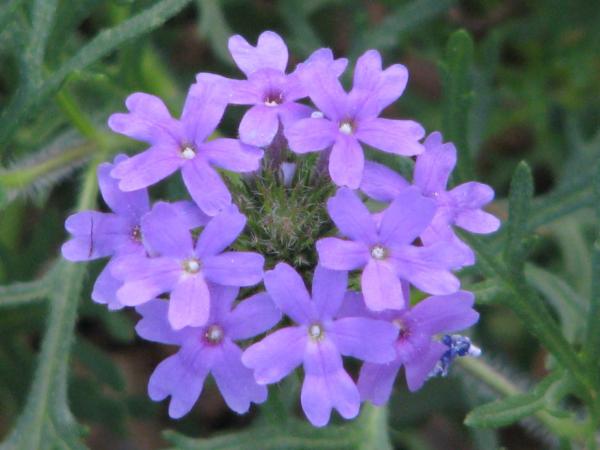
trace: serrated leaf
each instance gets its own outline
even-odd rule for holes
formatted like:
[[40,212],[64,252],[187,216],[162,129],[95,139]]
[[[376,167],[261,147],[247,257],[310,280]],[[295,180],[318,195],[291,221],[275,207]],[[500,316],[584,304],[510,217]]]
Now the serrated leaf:
[[525,244],[525,240],[528,236],[527,224],[531,206],[531,202],[533,195],[533,180],[530,168],[525,162],[521,162],[516,169],[511,182],[509,198],[509,216],[505,226],[507,234],[507,239],[504,256],[505,263],[509,269],[517,273],[522,270],[527,248]]
[[444,98],[442,128],[445,140],[453,142],[457,149],[458,155],[456,171],[456,181],[463,181],[472,178],[473,171],[467,132],[469,112],[473,94],[471,86],[470,75],[474,49],[473,40],[465,30],[458,30],[451,35],[447,45],[445,61],[441,65]]

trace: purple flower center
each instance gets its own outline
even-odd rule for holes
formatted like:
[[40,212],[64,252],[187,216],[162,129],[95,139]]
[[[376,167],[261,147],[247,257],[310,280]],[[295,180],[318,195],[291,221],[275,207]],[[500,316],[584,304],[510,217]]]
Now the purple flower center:
[[192,274],[198,273],[200,271],[201,265],[200,261],[197,259],[193,258],[191,259],[185,260],[183,263],[183,268],[185,272]]
[[382,260],[386,258],[388,254],[388,252],[386,248],[379,244],[378,244],[371,248],[371,257],[377,260]]
[[266,106],[273,107],[277,106],[283,103],[284,100],[283,93],[279,91],[271,91],[266,95],[264,99],[264,103]]
[[137,243],[141,243],[142,239],[141,229],[139,225],[135,225],[132,229],[130,235],[133,241]]
[[197,152],[195,146],[192,144],[182,144],[180,152],[180,156],[185,159],[190,160],[195,158]]
[[322,340],[324,336],[324,330],[321,324],[317,323],[314,323],[308,327],[308,334],[312,340],[316,342]]
[[401,341],[407,340],[410,336],[410,329],[407,325],[402,319],[398,318],[392,321],[392,324],[396,326],[399,330],[398,340]]
[[209,326],[206,330],[204,334],[204,338],[207,343],[211,345],[216,345],[222,342],[224,336],[224,332],[222,327],[216,324],[214,324]]

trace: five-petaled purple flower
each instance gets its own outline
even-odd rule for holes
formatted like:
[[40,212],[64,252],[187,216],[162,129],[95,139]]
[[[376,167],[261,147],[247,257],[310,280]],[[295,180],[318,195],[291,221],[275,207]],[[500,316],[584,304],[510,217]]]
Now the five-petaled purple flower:
[[410,391],[415,391],[421,388],[440,359],[447,352],[448,347],[436,339],[436,335],[465,329],[478,321],[479,315],[473,308],[474,295],[465,291],[460,291],[450,295],[428,297],[413,307],[398,311],[390,310],[376,313],[366,309],[361,295],[357,293],[347,294],[341,314],[345,316],[365,315],[394,324],[399,331],[396,343],[396,357],[393,361],[383,364],[367,362],[363,365],[359,376],[358,385],[362,400],[368,400],[377,405],[383,405],[389,398],[399,369],[404,366],[407,385]]
[[142,338],[156,342],[180,346],[180,350],[160,363],[151,376],[148,387],[149,397],[155,401],[160,401],[171,395],[168,414],[173,418],[179,418],[188,413],[201,394],[204,382],[209,373],[213,375],[217,385],[227,405],[234,411],[241,414],[247,412],[251,402],[262,403],[267,399],[267,388],[256,383],[250,370],[241,363],[242,351],[233,341],[248,339],[266,331],[280,321],[281,315],[268,296],[262,292],[242,301],[232,310],[232,305],[238,294],[239,288],[209,285],[211,301],[210,316],[204,327],[187,327],[180,330],[173,330],[167,318],[168,305],[165,301],[156,299],[136,308],[143,317],[136,327],[136,331]]
[[149,149],[121,163],[111,171],[111,175],[119,180],[120,190],[131,191],[147,187],[161,180],[181,167],[183,180],[192,198],[206,214],[213,216],[231,204],[231,194],[213,165],[235,172],[249,172],[257,169],[263,152],[259,149],[242,143],[238,139],[222,138],[206,141],[219,123],[227,105],[228,96],[226,86],[219,83],[196,83],[190,88],[180,120],[172,118],[164,103],[157,97],[143,93],[134,93],[127,98],[126,103],[129,113],[117,113],[110,116],[108,124],[112,130],[138,140],[147,142],[151,145]]
[[332,237],[319,240],[316,245],[319,256],[319,263],[329,269],[346,271],[364,268],[361,278],[361,285],[367,307],[376,311],[387,309],[403,309],[408,303],[408,299],[404,298],[401,280],[407,281],[423,291],[433,294],[449,294],[457,291],[460,285],[459,281],[450,271],[456,264],[457,255],[451,243],[438,242],[430,246],[416,247],[413,242],[430,223],[436,211],[435,202],[422,196],[416,188],[407,188],[400,193],[385,212],[379,224],[354,192],[346,188],[341,188],[328,202],[328,212],[342,234],[351,240],[345,240]]
[[323,426],[328,423],[332,407],[337,409],[344,418],[352,418],[358,414],[360,404],[359,393],[353,381],[344,369],[341,355],[352,356],[362,360],[380,363],[391,361],[395,355],[393,346],[398,330],[390,323],[363,317],[336,318],[346,291],[348,273],[332,271],[319,267],[315,270],[312,289],[312,301],[299,274],[287,264],[281,262],[271,271],[265,273],[264,281],[267,291],[277,306],[297,324],[277,330],[259,342],[249,347],[242,356],[243,363],[254,370],[255,379],[261,385],[274,383],[282,379],[299,365],[303,364],[305,375],[301,393],[301,404],[308,419],[314,426]]
[[334,60],[330,49],[321,49],[314,52],[305,63],[299,65],[295,71],[286,76],[285,72],[288,62],[288,50],[282,38],[272,31],[265,31],[259,37],[256,47],[251,46],[240,34],[230,37],[228,46],[233,59],[242,72],[247,76],[247,80],[232,80],[214,74],[202,73],[197,76],[198,82],[209,81],[224,82],[228,89],[229,104],[253,105],[244,115],[239,126],[240,139],[245,143],[261,147],[269,145],[273,141],[281,123],[285,128],[299,119],[310,116],[312,109],[296,101],[302,98],[307,97],[308,93],[299,76],[300,71],[308,64],[318,60],[337,77],[343,72],[347,64],[347,59]]
[[[482,207],[494,199],[494,190],[487,185],[477,182],[462,183],[447,192],[446,188],[450,175],[456,164],[456,147],[451,143],[443,143],[442,136],[438,131],[429,135],[425,142],[425,152],[418,156],[415,164],[413,182],[420,190],[423,195],[434,200],[438,208],[430,224],[419,236],[425,246],[443,240],[453,242],[457,250],[463,254],[460,266],[475,263],[475,257],[471,249],[454,234],[452,224],[471,232],[483,234],[495,232],[500,227],[500,221],[493,215],[484,211]],[[392,202],[409,184],[403,177],[386,166],[376,163],[370,162],[366,165],[364,175],[360,188],[366,195],[378,201]]]
[[112,274],[122,280],[123,284],[116,293],[122,305],[135,306],[149,301],[162,293],[170,293],[168,319],[174,329],[180,329],[186,326],[203,326],[209,318],[210,296],[207,282],[228,286],[250,286],[260,282],[263,274],[264,257],[255,252],[223,252],[240,234],[246,224],[246,217],[238,211],[236,206],[232,205],[209,221],[195,242],[189,230],[174,213],[172,205],[160,201],[142,220],[142,232],[144,243],[152,253],[158,255],[151,258],[135,255],[120,259],[113,267]]
[[[102,271],[96,281],[92,293],[92,299],[99,303],[107,304],[110,309],[121,309],[124,305],[116,298],[116,291],[122,283],[111,275],[111,269],[119,257],[133,254],[143,256],[146,251],[142,243],[141,223],[142,217],[150,210],[148,194],[145,189],[127,192],[121,191],[118,187],[118,181],[110,176],[111,170],[118,164],[128,160],[126,155],[117,155],[112,163],[101,163],[97,169],[97,174],[100,191],[105,202],[113,212],[83,211],[72,215],[66,220],[65,227],[74,237],[62,246],[62,254],[65,259],[72,261],[86,261],[111,256],[111,260]],[[185,225],[189,229],[205,224],[208,219],[196,206],[189,202],[183,201],[172,205],[174,212]]]
[[404,66],[397,64],[382,71],[380,54],[374,50],[369,50],[358,59],[354,73],[353,89],[347,94],[336,76],[319,61],[308,64],[300,74],[311,99],[321,113],[298,121],[284,130],[291,150],[297,153],[320,151],[332,147],[329,157],[329,173],[335,184],[355,189],[359,187],[363,174],[364,156],[361,142],[383,151],[399,155],[410,156],[420,154],[424,147],[418,142],[424,135],[424,128],[419,124],[411,120],[398,120],[379,118],[379,114],[402,94],[408,79],[408,73]]

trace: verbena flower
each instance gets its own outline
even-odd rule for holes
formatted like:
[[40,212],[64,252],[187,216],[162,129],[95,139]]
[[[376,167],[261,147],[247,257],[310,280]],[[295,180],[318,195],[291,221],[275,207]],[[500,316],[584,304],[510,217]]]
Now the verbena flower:
[[288,62],[288,50],[282,38],[272,31],[265,31],[259,37],[256,47],[252,46],[240,34],[230,37],[228,46],[233,59],[242,72],[247,76],[247,80],[233,80],[212,74],[202,73],[197,76],[198,81],[217,81],[224,82],[228,90],[230,104],[253,105],[244,115],[239,125],[239,132],[241,140],[246,143],[262,147],[271,144],[281,124],[286,127],[298,119],[310,116],[312,109],[296,101],[307,96],[307,91],[298,74],[309,62],[321,61],[325,70],[331,70],[337,77],[343,72],[347,64],[347,59],[334,60],[330,49],[321,49],[314,52],[304,64],[300,64],[293,73],[286,76],[285,72]]
[[378,118],[383,109],[397,99],[403,92],[408,79],[408,73],[404,66],[397,64],[382,71],[380,54],[374,50],[369,50],[358,59],[354,73],[354,85],[350,93],[346,93],[336,76],[318,61],[308,65],[301,73],[301,77],[312,101],[321,112],[310,118],[300,120],[284,130],[292,151],[299,153],[322,151],[331,147],[329,158],[329,173],[335,184],[355,189],[359,187],[363,173],[364,163],[364,156],[361,142],[383,151],[399,155],[410,156],[420,154],[424,147],[418,142],[424,135],[424,127],[411,120],[398,120]]
[[232,305],[238,294],[238,288],[209,285],[211,301],[210,315],[205,327],[187,327],[180,330],[173,330],[167,318],[169,306],[166,301],[156,299],[135,308],[143,317],[136,326],[137,333],[143,338],[155,342],[179,346],[178,352],[161,362],[154,371],[149,381],[148,390],[150,398],[155,401],[161,401],[170,396],[169,415],[173,418],[179,418],[188,413],[200,396],[206,377],[211,373],[225,401],[232,410],[241,414],[248,410],[251,402],[261,403],[267,399],[267,389],[255,382],[251,371],[241,363],[242,350],[233,342],[253,337],[269,329],[280,320],[281,315],[267,295],[262,292],[240,302],[232,311]]
[[[107,213],[96,211],[84,211],[71,215],[65,222],[66,230],[74,236],[62,246],[62,254],[65,259],[72,261],[85,261],[111,256],[111,260],[97,278],[92,293],[92,299],[99,303],[107,304],[110,309],[119,309],[123,307],[116,297],[116,291],[122,283],[111,275],[113,263],[121,256],[135,254],[142,256],[146,253],[142,243],[141,218],[150,210],[148,194],[146,189],[124,192],[118,188],[118,181],[110,176],[111,170],[118,164],[128,160],[126,155],[117,155],[112,163],[103,163],[98,166],[97,174],[100,191],[105,202],[113,212]],[[188,229],[205,224],[208,219],[196,206],[189,202],[178,202],[172,206],[175,213]]]
[[305,375],[301,395],[301,404],[308,419],[314,426],[323,426],[328,423],[332,407],[337,409],[343,418],[352,418],[358,414],[360,404],[359,393],[353,381],[344,369],[341,355],[347,355],[363,360],[381,363],[394,359],[393,343],[397,335],[397,329],[389,323],[363,317],[336,318],[346,291],[347,274],[317,267],[313,278],[312,301],[299,274],[287,264],[279,263],[274,270],[266,272],[264,281],[268,293],[276,304],[296,324],[278,330],[248,348],[242,356],[243,363],[254,370],[255,380],[262,385],[274,383],[282,379],[302,363]]
[[[493,200],[494,192],[492,188],[485,184],[477,182],[469,182],[458,185],[450,190],[446,187],[450,176],[456,164],[456,147],[451,143],[443,143],[442,136],[438,131],[429,135],[425,141],[425,152],[418,156],[414,168],[413,185],[418,187],[423,195],[435,201],[437,206],[436,212],[429,226],[419,236],[425,246],[442,240],[454,242],[457,249],[463,255],[461,265],[469,265],[475,262],[474,252],[454,234],[452,226],[457,226],[471,232],[483,234],[495,232],[499,227],[501,222],[495,217],[481,208]],[[379,201],[392,202],[409,184],[402,176],[382,164],[370,162],[365,166],[365,173],[360,188],[367,196]]]
[[436,210],[435,202],[422,196],[416,188],[407,188],[401,191],[384,213],[379,223],[371,214],[355,193],[346,188],[341,188],[328,202],[328,209],[330,216],[340,231],[348,240],[332,237],[319,240],[316,245],[319,256],[319,263],[329,269],[346,271],[358,269],[363,269],[361,277],[361,288],[368,308],[377,311],[388,309],[402,309],[409,303],[402,291],[401,280],[407,281],[423,291],[433,294],[449,294],[458,290],[460,282],[449,270],[457,265],[457,254],[451,243],[440,242],[424,247],[416,247],[413,242],[431,222]]
[[396,357],[393,361],[383,364],[367,362],[362,367],[357,384],[363,401],[368,400],[377,405],[385,404],[390,396],[399,369],[404,366],[407,385],[411,392],[420,389],[440,360],[448,350],[448,346],[436,338],[438,334],[452,332],[467,328],[477,322],[479,315],[473,308],[474,295],[463,290],[450,295],[428,297],[414,306],[400,311],[389,310],[381,312],[373,312],[366,309],[361,294],[353,293],[347,295],[341,313],[344,317],[364,314],[394,324],[399,332],[395,345]]
[[112,170],[111,175],[119,179],[119,189],[126,191],[138,190],[154,184],[181,168],[183,180],[192,198],[206,214],[213,216],[231,204],[231,193],[213,166],[236,172],[248,172],[258,169],[263,150],[242,143],[236,139],[227,138],[207,139],[214,131],[221,119],[228,101],[227,89],[218,83],[196,83],[190,88],[180,120],[172,118],[164,103],[157,97],[143,93],[134,93],[127,98],[126,103],[129,113],[119,113],[111,115],[108,122],[110,128],[114,131],[150,144],[150,148],[120,164]]
[[262,280],[264,259],[258,253],[223,251],[234,241],[244,228],[246,220],[234,204],[210,220],[195,242],[189,230],[174,213],[172,205],[160,202],[142,219],[142,232],[145,245],[157,256],[149,258],[138,255],[133,255],[127,258],[121,258],[111,272],[124,283],[117,292],[118,299],[125,305],[134,306],[144,303],[163,293],[170,293],[168,319],[174,329],[180,329],[186,326],[203,326],[209,318],[210,296],[207,282],[228,286],[250,286],[258,283]]

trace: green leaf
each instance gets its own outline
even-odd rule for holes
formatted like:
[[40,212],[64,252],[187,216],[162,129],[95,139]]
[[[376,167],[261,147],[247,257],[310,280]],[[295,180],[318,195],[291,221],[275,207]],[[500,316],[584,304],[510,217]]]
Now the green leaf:
[[11,0],[0,8],[0,34],[7,29],[7,24],[12,20],[13,16],[17,11],[23,0]]
[[206,439],[192,439],[171,431],[164,432],[164,438],[175,446],[170,450],[237,450],[242,448],[246,450],[304,450],[308,449],[337,450],[350,450],[357,449],[357,436],[356,429],[349,426],[330,426],[323,428],[315,428],[308,424],[297,420],[293,420],[276,426],[266,426],[253,428],[246,430]]
[[31,28],[32,32],[29,33],[30,39],[26,49],[21,55],[23,66],[22,75],[27,85],[32,85],[33,90],[36,85],[40,83],[44,66],[44,58],[47,40],[52,28],[58,4],[58,0],[35,0],[33,7]]
[[592,290],[589,309],[584,342],[584,354],[589,362],[591,374],[593,379],[597,380],[597,385],[600,385],[600,381],[597,374],[600,366],[600,240],[594,244],[592,255]]
[[446,11],[457,0],[418,0],[399,6],[392,11],[379,23],[376,26],[367,28],[354,39],[354,46],[350,54],[351,58],[355,58],[368,49],[375,48],[382,52],[397,48],[401,41],[401,36],[410,30],[421,25]]
[[0,307],[12,307],[25,305],[42,300],[50,294],[57,273],[60,268],[60,264],[56,264],[53,268],[48,271],[42,278],[32,281],[15,283],[5,286],[0,286]]
[[553,384],[557,382],[560,377],[559,373],[554,373],[544,378],[531,392],[512,396],[477,407],[468,414],[465,420],[465,424],[476,427],[496,428],[508,425],[531,415],[545,406],[545,401],[544,397]]
[[117,391],[122,391],[125,387],[125,381],[117,365],[100,349],[87,340],[80,338],[75,341],[73,348],[73,354],[89,371],[97,380],[109,386]]
[[117,49],[126,42],[150,31],[160,26],[168,19],[179,12],[191,0],[162,0],[147,9],[116,26],[102,31],[83,47],[57,70],[49,76],[41,83],[32,88],[18,90],[0,118],[0,143],[6,147],[14,132],[31,113],[42,104],[53,94],[57,91],[68,76],[75,72],[83,69]]
[[196,0],[196,4],[200,14],[200,18],[198,26],[200,35],[207,40],[215,56],[228,65],[233,65],[233,61],[228,49],[228,40],[230,36],[234,34],[227,23],[221,5],[223,3],[218,0]]
[[545,297],[558,313],[564,334],[572,343],[576,337],[581,335],[582,328],[585,321],[586,313],[582,305],[583,299],[568,285],[566,281],[550,272],[531,264],[525,265],[525,275],[527,282]]
[[525,240],[528,234],[527,227],[527,223],[533,195],[533,180],[530,168],[525,162],[521,162],[516,169],[511,182],[509,198],[509,216],[506,225],[507,239],[504,256],[504,259],[509,269],[518,272],[522,270],[526,256],[527,245],[525,245]]
[[39,360],[25,407],[8,439],[0,446],[0,450],[52,450],[56,448],[85,449],[79,438],[83,430],[74,420],[67,406],[66,389],[69,353],[78,300],[85,272],[84,266],[64,262],[56,276],[49,304],[50,309],[46,334],[43,341]]
[[472,162],[469,149],[467,132],[469,111],[473,96],[470,79],[470,73],[474,49],[472,39],[466,30],[458,30],[451,35],[446,49],[446,60],[441,64],[444,98],[442,128],[445,140],[453,142],[457,148],[458,156],[456,171],[456,181],[463,181],[473,178]]

